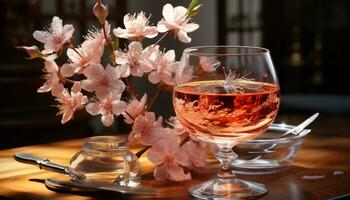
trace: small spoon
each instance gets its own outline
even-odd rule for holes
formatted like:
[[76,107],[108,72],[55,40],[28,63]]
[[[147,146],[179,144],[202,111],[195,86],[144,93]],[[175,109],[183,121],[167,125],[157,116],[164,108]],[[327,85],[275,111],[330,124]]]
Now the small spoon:
[[[312,123],[319,115],[319,113],[316,113],[310,117],[300,124],[292,129],[289,130],[282,135],[282,137],[284,137],[291,133],[295,135],[300,135],[306,127]],[[306,135],[308,132],[307,133],[304,132]]]

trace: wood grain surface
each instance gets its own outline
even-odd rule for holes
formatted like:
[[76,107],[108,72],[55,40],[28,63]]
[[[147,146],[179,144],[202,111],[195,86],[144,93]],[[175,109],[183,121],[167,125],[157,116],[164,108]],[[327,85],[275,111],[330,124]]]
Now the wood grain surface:
[[[326,118],[319,121],[317,126],[313,126],[313,131],[304,142],[293,165],[285,171],[271,175],[249,176],[236,175],[245,179],[260,182],[266,185],[270,191],[260,199],[327,199],[344,195],[350,193],[350,141],[349,130],[350,125],[346,118]],[[29,146],[5,150],[0,151],[0,197],[11,199],[36,199],[72,199],[76,200],[99,199],[142,199],[147,197],[139,196],[125,196],[93,194],[76,194],[52,191],[46,188],[42,181],[47,178],[58,177],[62,176],[54,173],[38,169],[37,167],[16,162],[12,157],[15,152],[23,152],[50,159],[54,162],[68,165],[69,159],[79,150],[82,143],[82,139],[78,139],[34,146]],[[153,165],[143,156],[141,160],[143,179],[142,185],[154,188],[157,192],[156,196],[152,196],[151,199],[188,199],[192,198],[186,193],[189,187],[214,177],[218,166],[217,162],[213,159],[209,159],[209,168],[207,173],[203,174],[193,174],[193,180],[180,183],[165,182],[165,183],[156,182],[153,177]],[[306,180],[301,177],[305,175],[325,175],[325,178],[317,180]],[[341,170],[345,174],[333,175],[336,170]],[[295,119],[289,118],[289,121],[294,120],[297,124],[300,120],[297,116]],[[139,148],[132,148],[135,153]],[[280,121],[284,121],[283,117]]]

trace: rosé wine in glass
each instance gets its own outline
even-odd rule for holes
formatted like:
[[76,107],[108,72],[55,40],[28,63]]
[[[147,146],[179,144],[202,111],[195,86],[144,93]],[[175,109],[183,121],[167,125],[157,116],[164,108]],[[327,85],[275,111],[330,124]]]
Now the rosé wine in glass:
[[236,46],[202,46],[188,48],[184,50],[176,75],[173,93],[173,105],[177,116],[179,120],[192,136],[209,143],[214,155],[220,163],[220,169],[217,177],[204,183],[189,188],[189,193],[193,196],[200,199],[236,199],[257,197],[267,193],[266,187],[261,184],[236,178],[232,169],[232,163],[237,156],[232,150],[234,145],[253,139],[264,132],[274,120],[278,112],[280,101],[280,90],[276,73],[268,50],[260,47]]
[[200,139],[208,141],[213,141],[217,142],[221,140],[225,141],[230,140],[237,143],[252,139],[263,133],[274,120],[278,109],[280,100],[278,87],[275,85],[249,81],[243,84],[249,84],[256,87],[252,89],[245,89],[239,93],[231,92],[225,86],[224,81],[198,81],[187,83],[176,87],[174,91],[174,100],[173,104],[179,120],[188,130]]

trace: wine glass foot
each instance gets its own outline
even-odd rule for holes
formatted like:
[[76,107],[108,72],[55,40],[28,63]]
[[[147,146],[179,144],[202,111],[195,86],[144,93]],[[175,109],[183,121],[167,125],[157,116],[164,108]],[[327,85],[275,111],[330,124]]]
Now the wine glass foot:
[[223,179],[217,178],[208,181],[204,183],[194,186],[189,189],[189,193],[194,197],[200,199],[215,199],[219,200],[232,199],[237,199],[252,198],[262,196],[267,193],[267,189],[264,185],[255,182],[245,181],[237,178],[231,179]]

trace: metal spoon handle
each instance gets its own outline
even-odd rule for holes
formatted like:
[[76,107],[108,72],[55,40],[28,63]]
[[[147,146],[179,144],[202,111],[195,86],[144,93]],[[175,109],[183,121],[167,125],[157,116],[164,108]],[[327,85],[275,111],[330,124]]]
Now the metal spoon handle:
[[69,167],[54,163],[51,162],[47,159],[40,158],[33,156],[29,154],[23,153],[16,153],[14,156],[15,160],[19,162],[20,162],[37,166],[41,169],[43,169],[68,175],[72,177],[74,179],[84,179],[85,177],[85,175],[84,175],[69,168]]
[[319,113],[316,113],[310,117],[303,122],[297,126],[295,128],[291,129],[285,133],[283,134],[286,135],[291,133],[296,135],[300,133],[300,131],[304,130],[309,124],[310,124],[318,117]]

